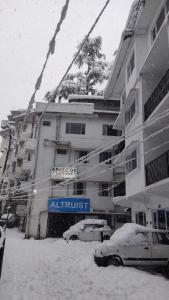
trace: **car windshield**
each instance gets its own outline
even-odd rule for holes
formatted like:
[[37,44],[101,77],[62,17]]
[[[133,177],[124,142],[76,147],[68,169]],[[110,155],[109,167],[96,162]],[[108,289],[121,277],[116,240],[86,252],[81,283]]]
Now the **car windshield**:
[[153,242],[155,243],[169,245],[169,232],[165,233],[167,232],[153,232]]
[[85,230],[86,228],[89,229],[89,228],[94,229],[98,228],[102,228],[105,226],[102,224],[85,224],[84,226]]

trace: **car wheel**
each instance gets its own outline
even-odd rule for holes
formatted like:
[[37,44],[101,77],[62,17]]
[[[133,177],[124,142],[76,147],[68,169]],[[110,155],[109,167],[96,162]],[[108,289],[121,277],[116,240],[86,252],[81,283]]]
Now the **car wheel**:
[[69,237],[69,240],[78,240],[78,236],[77,235],[73,235]]
[[103,240],[109,240],[110,238],[110,236],[107,236],[107,235],[103,237]]
[[122,263],[120,257],[116,256],[111,256],[113,257],[108,258],[107,265],[112,265],[117,267],[121,265],[122,265]]

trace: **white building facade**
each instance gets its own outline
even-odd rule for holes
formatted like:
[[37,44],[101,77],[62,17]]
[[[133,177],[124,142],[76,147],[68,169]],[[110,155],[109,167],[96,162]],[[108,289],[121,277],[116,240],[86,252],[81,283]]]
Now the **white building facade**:
[[113,203],[132,208],[132,221],[144,225],[156,228],[165,229],[169,229],[169,129],[168,124],[169,117],[168,113],[169,105],[169,1],[157,0],[147,0],[143,1],[136,1],[132,7],[126,26],[121,38],[121,42],[118,51],[113,70],[105,91],[105,97],[113,99],[119,99],[121,102],[121,111],[113,127],[122,131],[125,135],[125,148],[116,160],[116,163],[124,162],[125,168],[125,182],[126,190],[123,195],[117,194],[113,199]]
[[45,103],[37,103],[35,109],[29,114],[24,127],[23,123],[25,116],[25,112],[19,113],[13,112],[10,118],[15,125],[15,143],[8,148],[8,154],[7,166],[1,180],[2,185],[1,192],[2,213],[6,212],[6,207],[10,204],[13,212],[16,212],[20,216],[21,222],[21,226],[27,237],[44,238],[48,236],[52,237],[59,236],[72,225],[84,218],[101,218],[107,219],[109,225],[112,225],[115,229],[126,221],[126,214],[123,209],[116,207],[112,202],[112,187],[114,183],[121,180],[122,173],[113,171],[113,158],[117,149],[113,147],[113,143],[120,139],[121,131],[113,128],[114,123],[119,113],[120,107],[120,101],[114,100],[106,100],[102,97],[86,96],[71,96],[68,103],[61,104],[57,103],[50,103],[47,108]]

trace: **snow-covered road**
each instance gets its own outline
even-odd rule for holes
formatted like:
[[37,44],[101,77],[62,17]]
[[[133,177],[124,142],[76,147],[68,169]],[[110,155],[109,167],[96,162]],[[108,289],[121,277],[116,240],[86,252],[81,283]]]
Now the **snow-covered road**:
[[61,239],[48,239],[39,241],[33,240],[24,240],[23,235],[13,230],[8,230],[6,244],[4,261],[0,286],[0,300],[64,300],[68,299],[75,300],[105,300],[109,299],[118,300],[157,300],[169,300],[169,281],[163,277],[153,275],[131,268],[127,268],[121,267],[117,268],[112,266],[105,268],[97,267],[93,260],[92,254],[97,242],[87,243],[76,241],[72,241],[68,243]]

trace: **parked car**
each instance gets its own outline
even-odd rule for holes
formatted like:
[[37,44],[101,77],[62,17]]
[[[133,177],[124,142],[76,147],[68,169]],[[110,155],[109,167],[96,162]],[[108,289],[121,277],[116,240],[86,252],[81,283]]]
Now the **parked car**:
[[11,213],[7,214],[3,214],[0,218],[0,226],[4,226],[6,223],[7,228],[11,228],[17,225],[17,220],[18,220],[16,215]]
[[108,240],[110,237],[112,233],[112,229],[107,225],[107,221],[106,220],[96,219],[86,219],[84,220],[83,220],[70,227],[70,229],[63,233],[63,238],[67,240],[78,240],[76,239],[83,241],[98,241],[102,239],[104,240]]
[[150,266],[164,266],[169,267],[169,233],[168,231],[153,229],[135,224],[131,223],[125,224],[112,235],[109,242],[104,242],[95,250],[94,259],[98,266],[106,266],[111,265],[118,266],[122,265],[127,266],[149,265]]

